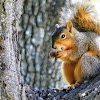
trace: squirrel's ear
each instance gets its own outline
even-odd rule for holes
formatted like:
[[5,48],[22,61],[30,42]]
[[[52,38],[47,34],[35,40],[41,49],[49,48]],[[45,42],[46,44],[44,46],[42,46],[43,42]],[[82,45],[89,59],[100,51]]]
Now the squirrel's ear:
[[67,31],[71,33],[73,33],[73,25],[71,21],[69,21],[66,26]]
[[56,23],[55,28],[59,28],[60,27],[58,23],[57,25]]

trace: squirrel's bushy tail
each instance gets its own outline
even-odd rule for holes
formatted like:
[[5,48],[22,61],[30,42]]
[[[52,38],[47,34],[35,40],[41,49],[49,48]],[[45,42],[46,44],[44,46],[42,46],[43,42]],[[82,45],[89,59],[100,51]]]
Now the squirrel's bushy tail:
[[94,6],[90,3],[92,2],[80,2],[82,3],[78,3],[74,6],[73,7],[69,7],[66,5],[68,7],[62,8],[62,10],[60,14],[61,15],[60,18],[60,23],[64,25],[66,25],[67,22],[70,21],[73,23],[74,28],[75,28],[79,31],[83,31],[81,32],[86,31],[90,31],[95,32],[99,34],[100,34],[100,26],[99,21],[95,18],[97,18],[97,14],[96,14]]

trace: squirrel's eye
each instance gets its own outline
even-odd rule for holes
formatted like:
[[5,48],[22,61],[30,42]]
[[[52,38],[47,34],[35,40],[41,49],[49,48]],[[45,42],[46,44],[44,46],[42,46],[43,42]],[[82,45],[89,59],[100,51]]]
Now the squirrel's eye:
[[61,37],[61,38],[65,38],[65,34],[64,33]]

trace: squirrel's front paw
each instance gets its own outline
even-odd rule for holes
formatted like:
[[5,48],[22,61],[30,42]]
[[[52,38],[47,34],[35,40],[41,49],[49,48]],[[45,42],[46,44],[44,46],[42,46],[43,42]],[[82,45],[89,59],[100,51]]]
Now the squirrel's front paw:
[[71,86],[73,89],[79,86],[80,84],[81,83],[77,82],[76,83],[71,85]]
[[75,82],[77,83],[73,84],[66,89],[69,91],[79,86],[81,84],[79,82]]
[[55,51],[57,52],[52,52],[50,53],[50,57],[53,57],[58,58],[62,57],[63,53],[62,51]]
[[56,54],[56,58],[61,58],[63,54],[62,51],[58,51]]
[[50,58],[51,56],[52,58],[56,57],[56,52],[50,52],[49,56],[50,54]]
[[67,92],[68,91],[72,90],[72,86],[70,86],[67,88]]

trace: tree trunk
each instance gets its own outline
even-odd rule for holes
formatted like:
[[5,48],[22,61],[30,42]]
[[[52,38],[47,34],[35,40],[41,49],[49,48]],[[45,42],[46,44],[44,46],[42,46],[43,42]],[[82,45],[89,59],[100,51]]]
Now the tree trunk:
[[[19,37],[19,41],[21,52],[21,57],[22,55],[21,62],[21,71],[22,77],[21,75],[22,82],[23,82],[37,88],[42,89],[52,88],[61,86],[62,88],[63,82],[59,81],[62,79],[61,76],[60,69],[61,63],[56,60],[50,58],[49,55],[51,47],[51,38],[50,33],[51,35],[55,28],[54,26],[58,23],[58,17],[62,6],[64,6],[65,0],[24,0],[23,6],[23,14],[21,18],[21,33]],[[53,84],[50,84],[51,83]]]
[[0,0],[0,100],[21,100],[21,93],[20,76],[20,71],[19,60],[20,62],[19,58],[18,45],[18,29],[19,19],[21,15],[22,3],[24,1],[20,0]]

